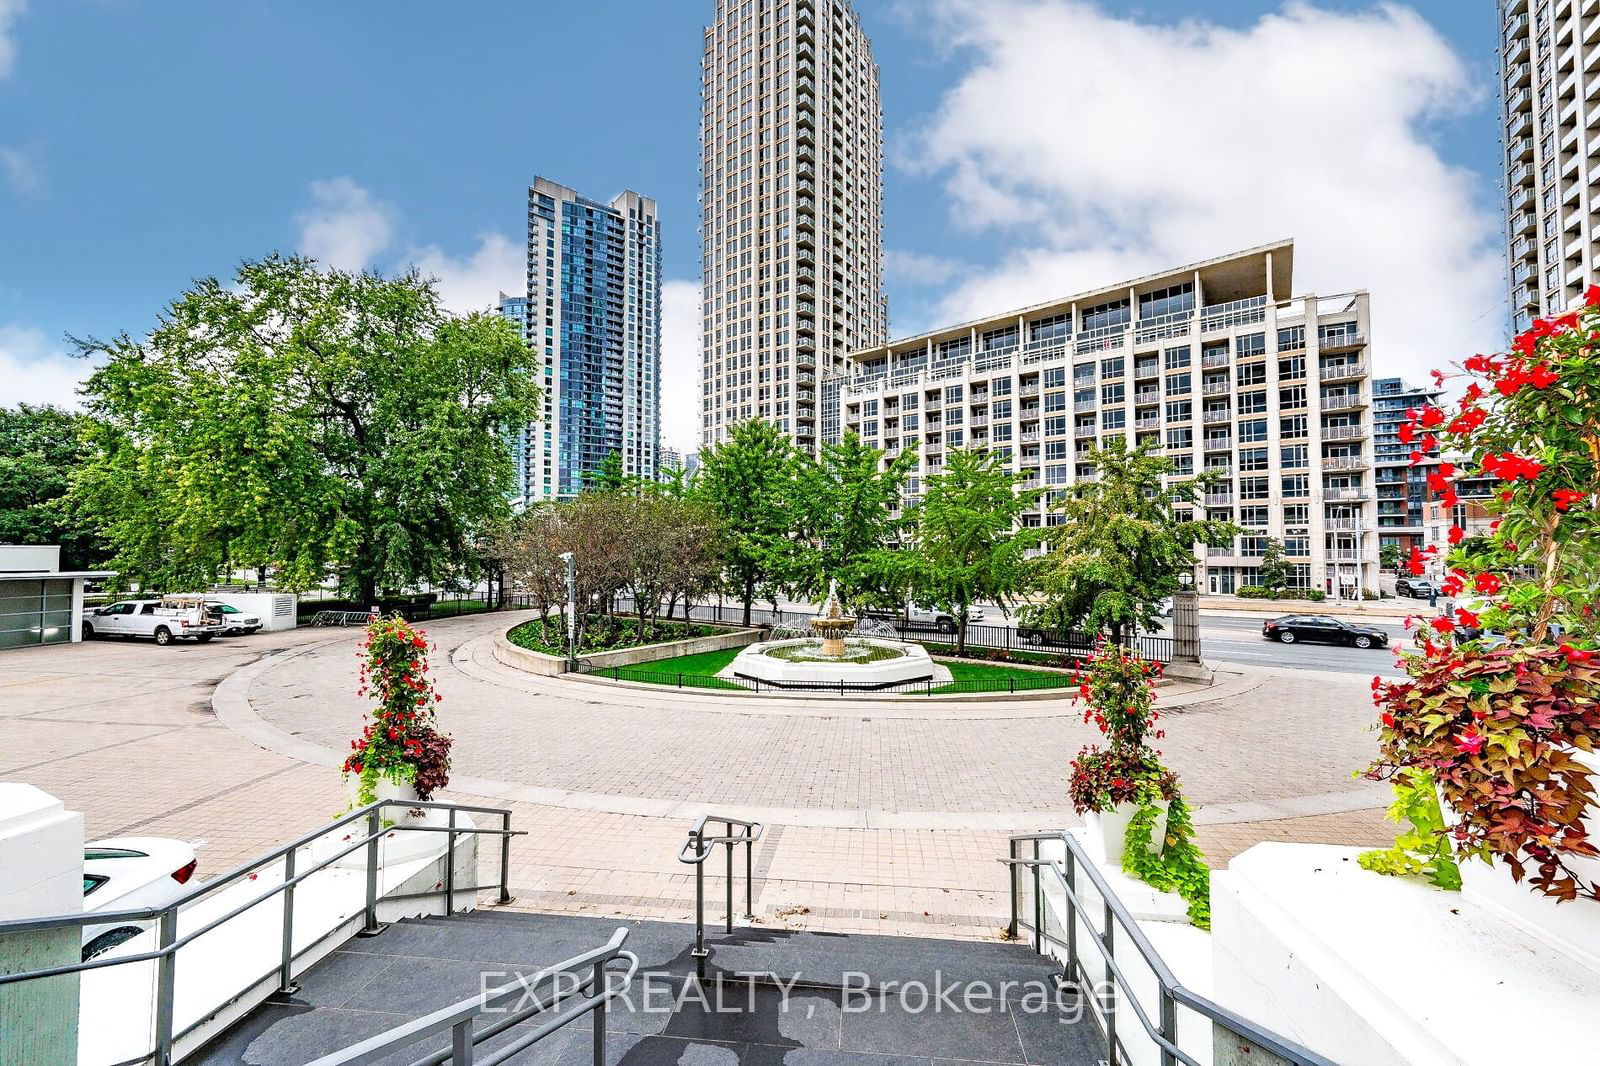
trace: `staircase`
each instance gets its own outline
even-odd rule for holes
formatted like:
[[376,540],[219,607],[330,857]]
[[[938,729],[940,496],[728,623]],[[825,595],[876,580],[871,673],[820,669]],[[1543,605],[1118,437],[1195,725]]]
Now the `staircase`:
[[[489,910],[396,922],[374,937],[353,939],[301,976],[296,994],[264,1005],[188,1061],[263,1066],[305,1063],[497,986],[605,943],[621,927],[627,930],[626,949],[639,957],[639,968],[625,994],[611,1001],[605,1017],[606,1061],[622,1066],[691,1063],[827,1066],[931,1066],[935,1060],[963,1060],[1010,1066],[1095,1066],[1107,1057],[1096,1023],[1084,1016],[1075,992],[1058,988],[1059,964],[1021,944],[790,931],[753,926],[707,932],[707,978],[696,980],[695,925]],[[507,1062],[590,1064],[595,1043],[590,1015],[577,1017]],[[492,1062],[496,1051],[552,1018],[538,1014],[476,1046],[476,1062]],[[448,1034],[419,1042],[381,1061],[407,1063],[449,1049]]]

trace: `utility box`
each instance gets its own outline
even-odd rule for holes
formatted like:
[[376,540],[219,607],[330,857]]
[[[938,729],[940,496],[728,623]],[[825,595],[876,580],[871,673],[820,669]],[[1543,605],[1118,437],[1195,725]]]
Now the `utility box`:
[[230,605],[247,614],[253,615],[262,621],[262,631],[273,631],[296,628],[297,622],[298,597],[291,593],[231,588],[210,591],[205,594],[206,600]]
[[[38,918],[82,911],[83,905],[83,820],[80,814],[66,810],[62,802],[31,785],[0,782],[0,921]],[[78,1057],[79,973],[0,985],[0,1066],[34,1066],[41,1063],[75,1063]],[[0,973],[9,974],[74,964],[82,959],[82,934],[79,926],[0,935]]]

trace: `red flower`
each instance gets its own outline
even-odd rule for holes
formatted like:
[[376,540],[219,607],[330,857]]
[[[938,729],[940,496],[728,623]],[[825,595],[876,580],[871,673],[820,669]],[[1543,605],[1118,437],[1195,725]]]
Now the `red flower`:
[[1487,596],[1492,596],[1499,593],[1501,586],[1501,581],[1497,574],[1490,573],[1479,573],[1474,580],[1474,588],[1477,593]]
[[1528,373],[1527,380],[1534,388],[1542,390],[1560,379],[1558,375],[1543,364],[1538,364]]
[[1412,576],[1421,576],[1425,571],[1425,567],[1420,550],[1414,543],[1411,548],[1411,552],[1408,561],[1408,570]]
[[1502,452],[1497,456],[1492,453],[1487,454],[1482,461],[1483,472],[1505,481],[1514,481],[1519,479],[1534,480],[1541,474],[1544,468],[1542,464],[1535,460],[1517,456],[1510,452]]
[[1443,424],[1445,419],[1443,411],[1437,407],[1430,405],[1422,410],[1420,417],[1420,425],[1424,428],[1435,428]]
[[1569,489],[1558,489],[1551,493],[1557,510],[1566,511],[1574,504],[1587,498],[1588,494],[1580,491]]
[[1400,424],[1397,430],[1397,436],[1400,442],[1408,445],[1414,441],[1416,434],[1416,428],[1414,423],[1410,422],[1405,422]]
[[1447,634],[1452,632],[1455,627],[1455,623],[1451,618],[1444,616],[1434,618],[1430,622],[1430,626],[1436,631],[1441,634]]
[[1452,545],[1457,545],[1461,543],[1465,536],[1465,531],[1463,527],[1457,526],[1452,526],[1449,531],[1448,536],[1448,542]]
[[1468,628],[1477,628],[1479,621],[1479,615],[1465,608],[1458,608],[1456,611],[1456,619],[1461,626]]
[[1585,304],[1590,307],[1600,306],[1600,285],[1592,285],[1585,291]]
[[1395,725],[1395,719],[1391,713],[1384,712],[1380,715],[1380,719],[1383,725],[1392,729]]

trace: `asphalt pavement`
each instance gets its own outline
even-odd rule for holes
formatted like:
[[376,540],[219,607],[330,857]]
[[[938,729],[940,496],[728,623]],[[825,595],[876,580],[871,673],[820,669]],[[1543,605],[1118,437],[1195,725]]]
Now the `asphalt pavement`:
[[[1364,650],[1350,647],[1301,643],[1285,645],[1263,638],[1261,634],[1263,616],[1202,609],[1200,613],[1201,656],[1208,662],[1294,670],[1320,670],[1368,676],[1403,676],[1395,661],[1394,648],[1411,646],[1411,636],[1400,623],[1381,619],[1363,621],[1358,624],[1387,631],[1390,637],[1389,646]],[[981,624],[1007,626],[1015,621],[993,606],[988,606]],[[780,601],[779,609],[795,611],[815,610],[814,606]],[[1416,601],[1417,614],[1426,615],[1431,611],[1425,601]],[[1163,629],[1154,632],[1163,636]]]

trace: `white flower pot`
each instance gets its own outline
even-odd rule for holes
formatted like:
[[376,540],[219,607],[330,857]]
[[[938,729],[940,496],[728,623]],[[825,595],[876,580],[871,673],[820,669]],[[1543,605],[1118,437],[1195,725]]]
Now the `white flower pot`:
[[[412,781],[396,782],[380,775],[375,781],[375,796],[376,800],[418,801],[419,797]],[[358,774],[344,774],[344,780],[351,810],[362,805],[360,799],[361,780]],[[396,820],[404,813],[402,808],[395,806],[384,808],[384,817],[390,820]]]
[[[1521,883],[1514,881],[1510,869],[1502,864],[1488,865],[1476,858],[1461,858],[1462,894],[1504,919],[1594,969],[1600,970],[1600,903],[1583,898],[1564,904],[1530,886],[1528,879],[1536,869],[1531,859],[1525,867],[1526,875]],[[1600,882],[1600,859],[1569,857],[1564,861],[1573,872],[1590,883]],[[1591,841],[1600,841],[1600,809],[1591,804],[1582,821]],[[1572,758],[1600,777],[1600,755],[1575,750],[1571,752]],[[1453,826],[1458,817],[1436,788],[1446,826]]]
[[[1128,826],[1140,807],[1133,802],[1123,802],[1106,812],[1089,811],[1085,815],[1086,843],[1091,856],[1102,860],[1113,868],[1120,869]],[[1158,854],[1162,849],[1166,831],[1169,801],[1161,801],[1156,804],[1157,814],[1151,833],[1150,853]]]

